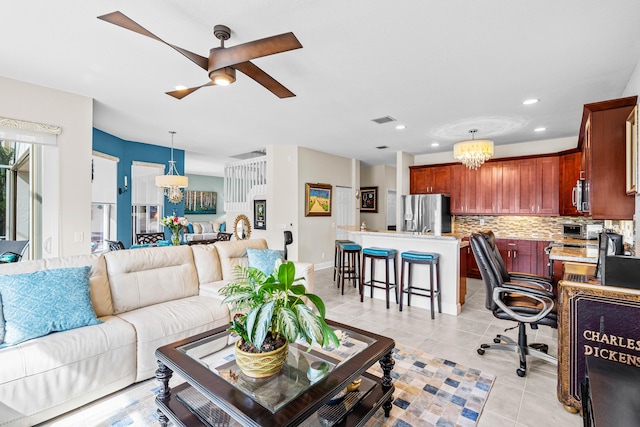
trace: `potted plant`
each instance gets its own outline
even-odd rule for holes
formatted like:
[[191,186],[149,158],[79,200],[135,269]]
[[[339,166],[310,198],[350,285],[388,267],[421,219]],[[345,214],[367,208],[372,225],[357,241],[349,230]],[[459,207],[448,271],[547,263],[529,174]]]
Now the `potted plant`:
[[[298,282],[303,278],[295,278],[295,265],[291,262],[285,262],[279,265],[275,274],[267,275],[255,267],[238,267],[238,274],[235,281],[223,287],[219,292],[225,296],[223,303],[228,303],[237,312],[230,324],[230,331],[237,334],[240,338],[235,344],[236,362],[245,375],[256,378],[263,378],[277,373],[283,366],[288,354],[288,344],[301,338],[309,344],[314,342],[323,346],[333,343],[336,347],[341,344],[334,332],[325,322],[325,306],[321,298],[314,294],[307,293],[304,285]],[[306,306],[305,299],[311,304]],[[310,305],[316,308],[316,313]]]

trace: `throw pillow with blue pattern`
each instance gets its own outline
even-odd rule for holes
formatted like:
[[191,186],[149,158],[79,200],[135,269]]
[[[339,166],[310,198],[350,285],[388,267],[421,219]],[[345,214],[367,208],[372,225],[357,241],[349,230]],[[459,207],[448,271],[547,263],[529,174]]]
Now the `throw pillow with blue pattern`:
[[248,262],[248,266],[257,268],[265,274],[270,275],[274,273],[277,260],[278,261],[282,261],[282,256],[280,251],[268,249],[257,249],[247,248]]
[[5,336],[0,348],[13,345],[54,332],[67,330],[102,323],[97,317],[90,298],[90,266],[75,268],[66,268],[36,271],[31,273],[10,275],[0,275],[0,295],[2,302],[5,325]]

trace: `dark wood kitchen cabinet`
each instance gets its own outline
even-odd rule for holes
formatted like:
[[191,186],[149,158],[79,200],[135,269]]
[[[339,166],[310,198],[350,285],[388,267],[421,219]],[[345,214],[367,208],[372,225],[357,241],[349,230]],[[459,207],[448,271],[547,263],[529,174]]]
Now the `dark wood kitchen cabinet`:
[[[518,239],[496,239],[496,245],[508,271],[513,272],[519,272],[536,274],[549,277],[549,259],[544,250],[551,242],[547,241],[542,241]],[[481,279],[480,272],[472,252],[469,248],[467,256],[467,277]]]
[[445,194],[449,195],[451,192],[451,166],[412,166],[410,169],[410,194]]
[[597,219],[632,220],[635,210],[635,201],[633,196],[626,193],[626,120],[629,114],[637,103],[637,96],[629,97],[584,105],[583,115],[578,144],[582,152],[582,160],[587,190],[588,214]]
[[559,160],[558,156],[543,157],[518,160],[519,173],[517,177],[516,188],[516,204],[515,209],[517,214],[526,215],[559,215]]
[[559,203],[560,215],[567,216],[576,216],[581,214],[573,204],[574,196],[573,191],[580,176],[582,155],[580,151],[573,153],[565,154],[560,156],[560,188]]

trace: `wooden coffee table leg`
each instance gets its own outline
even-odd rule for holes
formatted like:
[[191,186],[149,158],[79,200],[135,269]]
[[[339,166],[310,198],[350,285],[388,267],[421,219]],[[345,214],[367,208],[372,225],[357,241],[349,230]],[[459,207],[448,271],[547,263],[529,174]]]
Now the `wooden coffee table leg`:
[[[171,393],[169,385],[170,378],[172,377],[173,371],[166,366],[160,361],[158,359],[158,368],[155,373],[156,378],[160,383],[160,389],[158,394],[157,399],[164,401],[168,399]],[[161,427],[166,427],[169,421],[168,417],[158,408],[159,421]]]
[[[391,372],[395,364],[392,355],[392,351],[382,357],[379,362],[383,371],[382,383],[383,390],[388,390],[392,385]],[[382,405],[385,413],[385,417],[389,417],[392,406],[393,396],[390,396],[388,400]]]

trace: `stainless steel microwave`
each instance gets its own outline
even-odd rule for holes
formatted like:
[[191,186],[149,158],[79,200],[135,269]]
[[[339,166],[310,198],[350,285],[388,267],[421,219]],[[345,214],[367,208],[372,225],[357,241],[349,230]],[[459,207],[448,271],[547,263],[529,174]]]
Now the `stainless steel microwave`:
[[567,238],[584,239],[586,236],[585,228],[583,224],[563,224],[562,229],[563,229],[562,233],[563,237]]

